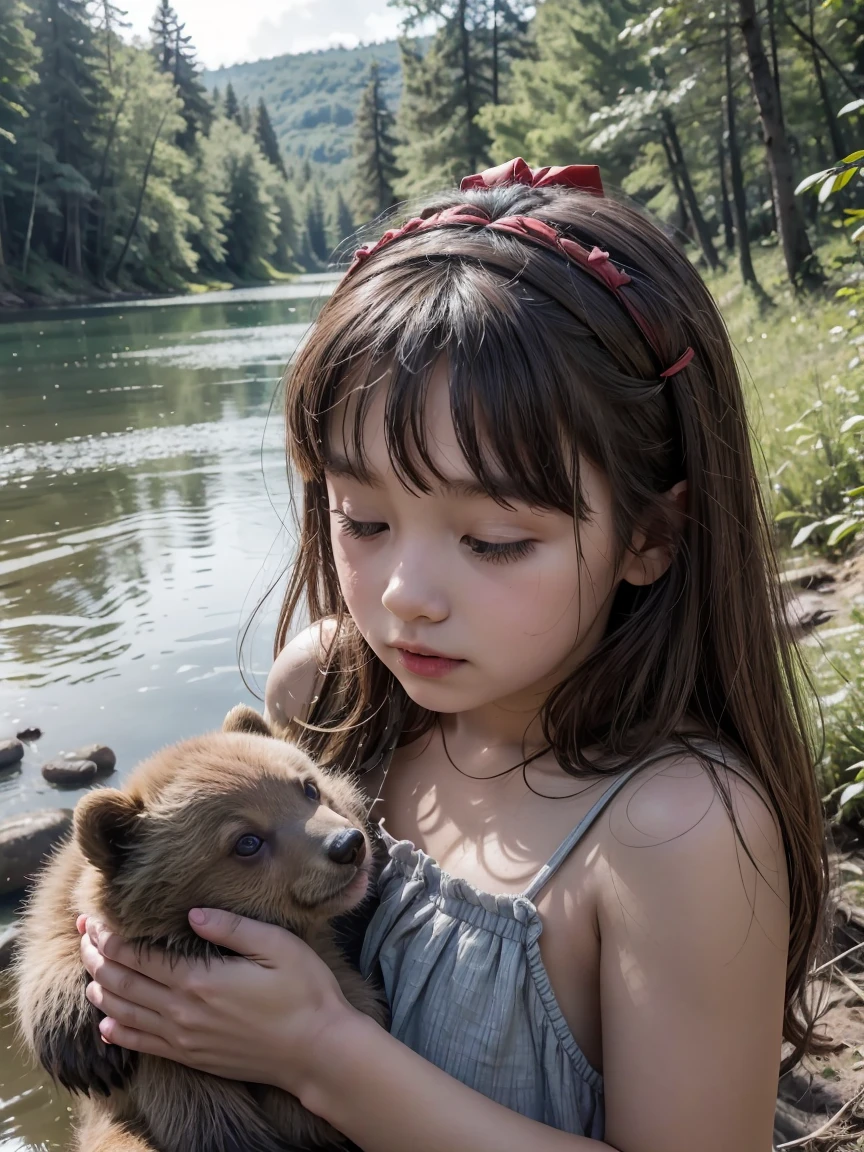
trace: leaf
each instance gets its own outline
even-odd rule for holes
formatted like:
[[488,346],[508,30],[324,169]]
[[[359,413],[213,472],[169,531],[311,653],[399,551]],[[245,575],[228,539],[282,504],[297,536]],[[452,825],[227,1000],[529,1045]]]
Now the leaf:
[[846,104],[839,110],[838,115],[847,115],[864,107],[864,99],[856,99]]
[[864,156],[864,149],[855,152],[843,158],[842,163],[846,164],[851,163],[860,159]]
[[824,203],[832,194],[835,188],[835,185],[839,177],[835,175],[830,175],[825,181],[819,191],[818,197],[819,203]]
[[857,241],[860,239],[864,238],[864,224],[858,228],[852,233],[851,238],[852,241]]
[[804,513],[797,511],[786,510],[779,513],[774,517],[774,522],[779,524],[786,521],[800,519]]
[[864,496],[864,485],[856,488],[848,491],[844,493],[847,497],[853,498],[861,496]]
[[839,191],[849,183],[853,177],[859,170],[857,167],[853,167],[842,173],[835,179],[833,192]]
[[843,434],[859,424],[864,422],[864,415],[860,414],[856,414],[848,418],[841,426],[839,432]]
[[841,794],[838,803],[840,807],[844,807],[846,804],[860,796],[864,791],[864,781],[851,784],[846,787]]
[[864,525],[864,521],[850,518],[843,521],[832,531],[827,541],[828,547],[834,547],[846,539],[856,534]]
[[811,175],[802,180],[795,189],[796,195],[812,187],[823,180],[832,170],[826,169]]
[[823,523],[821,520],[816,520],[801,528],[796,534],[791,543],[792,548],[798,547],[806,541],[818,527],[821,527]]

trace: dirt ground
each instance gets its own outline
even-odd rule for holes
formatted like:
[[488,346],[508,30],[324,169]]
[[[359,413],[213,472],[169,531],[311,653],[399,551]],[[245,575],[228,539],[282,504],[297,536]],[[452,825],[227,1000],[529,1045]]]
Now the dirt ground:
[[836,909],[831,954],[814,981],[813,994],[822,1011],[815,1032],[830,1041],[830,1050],[823,1055],[808,1057],[781,1081],[775,1121],[774,1149],[796,1148],[803,1152],[864,1152],[864,827],[836,829],[836,852],[832,858]]

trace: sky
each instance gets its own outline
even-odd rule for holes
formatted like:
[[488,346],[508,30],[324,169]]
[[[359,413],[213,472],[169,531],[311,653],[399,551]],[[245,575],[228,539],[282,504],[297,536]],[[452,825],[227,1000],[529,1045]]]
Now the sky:
[[[241,4],[224,0],[174,0],[174,6],[192,38],[201,64],[209,68],[284,54],[309,51],[339,45],[352,47],[360,43],[394,38],[398,31],[400,15],[383,0],[246,0]],[[145,37],[158,0],[117,0],[119,7],[126,10],[132,33]]]

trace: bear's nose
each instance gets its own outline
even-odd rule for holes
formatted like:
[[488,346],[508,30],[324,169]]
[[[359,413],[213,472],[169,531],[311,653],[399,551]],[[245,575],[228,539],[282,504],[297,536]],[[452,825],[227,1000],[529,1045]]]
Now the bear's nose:
[[331,839],[327,847],[327,855],[334,863],[359,865],[364,859],[366,850],[365,837],[359,829],[353,828],[337,834]]

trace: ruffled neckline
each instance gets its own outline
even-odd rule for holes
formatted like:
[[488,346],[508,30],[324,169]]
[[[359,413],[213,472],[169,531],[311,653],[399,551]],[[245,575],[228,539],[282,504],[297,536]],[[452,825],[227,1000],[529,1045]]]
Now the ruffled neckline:
[[396,840],[381,826],[380,833],[388,851],[389,858],[398,865],[403,874],[422,879],[431,896],[438,896],[442,899],[460,901],[498,915],[503,915],[523,923],[535,921],[539,930],[540,920],[535,906],[529,898],[521,894],[504,893],[496,894],[486,892],[478,888],[465,879],[454,876],[442,869],[435,860],[408,840]]

